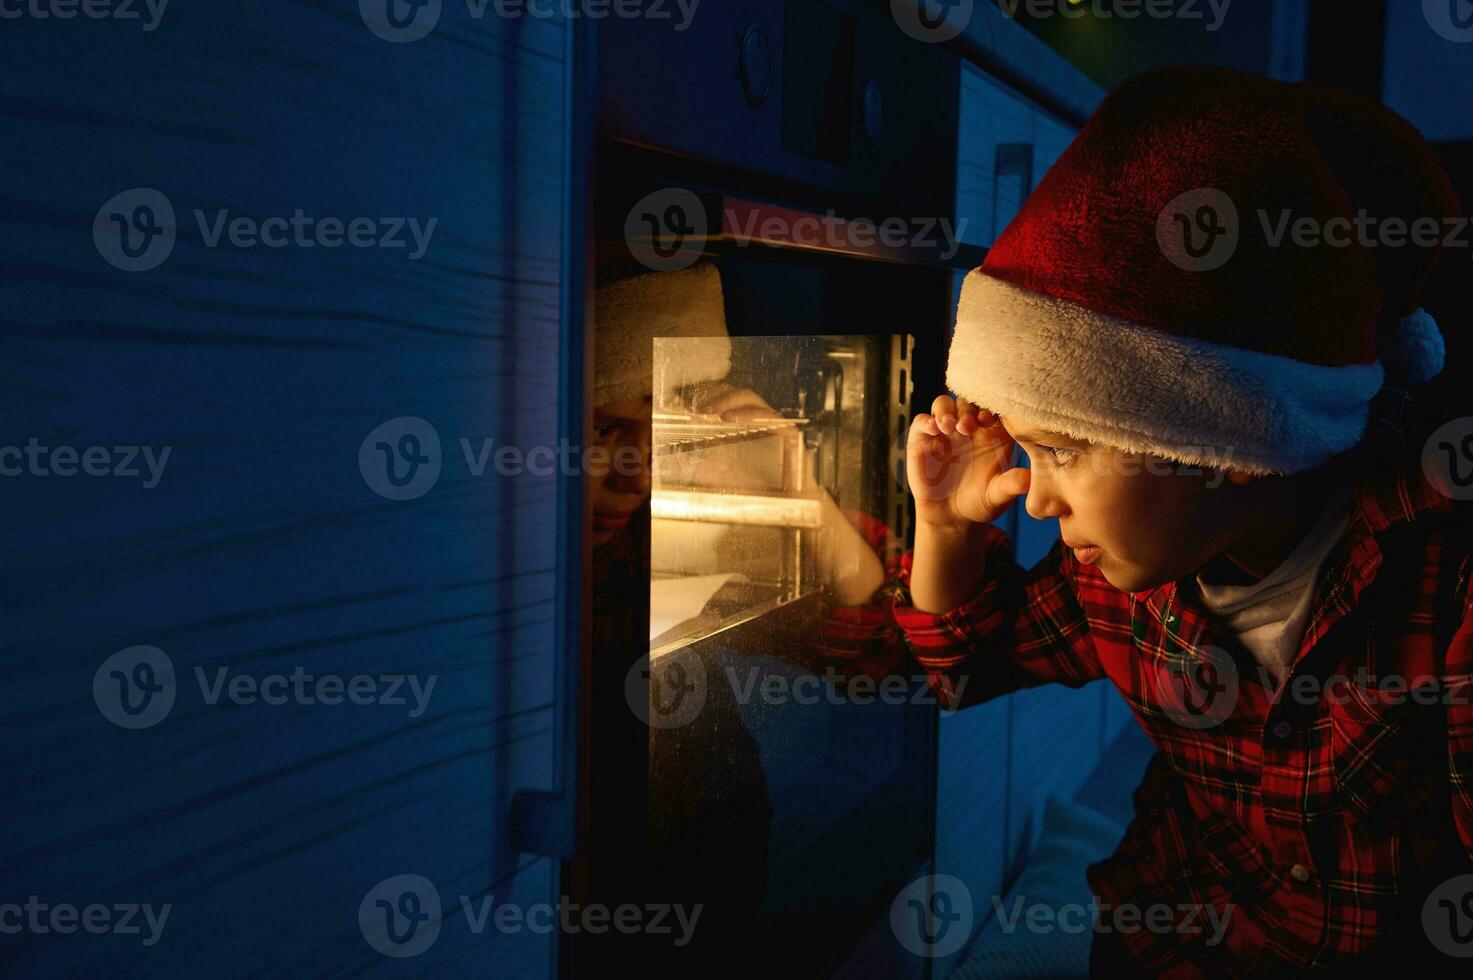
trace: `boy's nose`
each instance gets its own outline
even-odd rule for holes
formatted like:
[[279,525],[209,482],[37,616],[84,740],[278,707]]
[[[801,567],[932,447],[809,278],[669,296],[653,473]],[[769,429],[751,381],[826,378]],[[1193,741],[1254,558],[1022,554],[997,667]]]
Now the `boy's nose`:
[[1067,510],[1064,506],[1062,500],[1048,489],[1046,481],[1038,479],[1035,471],[1025,498],[1025,509],[1029,516],[1037,520],[1042,520],[1064,516]]
[[625,457],[634,457],[633,453],[626,452],[629,447],[638,450],[637,464],[615,469],[613,477],[616,488],[625,492],[646,497],[650,495],[652,488],[650,449],[650,443],[646,438],[624,446]]

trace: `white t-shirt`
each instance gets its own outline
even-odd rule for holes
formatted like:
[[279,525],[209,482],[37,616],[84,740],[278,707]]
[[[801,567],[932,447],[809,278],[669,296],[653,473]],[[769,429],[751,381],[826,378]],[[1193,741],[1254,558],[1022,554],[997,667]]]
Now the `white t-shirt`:
[[1280,565],[1260,581],[1247,585],[1205,583],[1199,573],[1195,580],[1203,604],[1215,618],[1233,632],[1260,664],[1269,670],[1280,686],[1298,652],[1308,620],[1313,594],[1312,587],[1326,558],[1348,527],[1352,498],[1349,485],[1343,485],[1331,498],[1318,522]]

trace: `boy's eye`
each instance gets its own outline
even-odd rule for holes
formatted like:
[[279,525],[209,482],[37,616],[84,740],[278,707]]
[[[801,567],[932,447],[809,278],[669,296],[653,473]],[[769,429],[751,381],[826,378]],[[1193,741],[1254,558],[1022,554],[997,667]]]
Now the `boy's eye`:
[[1077,454],[1077,451],[1068,449],[1039,445],[1039,448],[1050,455],[1055,463],[1061,466],[1064,466],[1071,462]]
[[595,434],[597,439],[602,440],[606,440],[612,437],[617,430],[618,426],[614,424],[603,424],[595,427]]

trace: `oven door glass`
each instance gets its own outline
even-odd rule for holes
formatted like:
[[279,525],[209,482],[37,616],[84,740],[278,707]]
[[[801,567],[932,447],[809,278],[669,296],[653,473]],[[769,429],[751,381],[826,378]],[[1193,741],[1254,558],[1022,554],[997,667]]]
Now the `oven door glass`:
[[[922,678],[907,676],[871,687],[840,670],[834,652],[854,653],[861,642],[843,617],[883,608],[882,584],[906,533],[896,434],[903,431],[909,409],[908,334],[873,335],[661,338],[654,340],[650,565],[650,857],[653,894],[703,906],[698,963],[747,963],[763,949],[783,949],[796,975],[829,975],[878,931],[885,935],[896,884],[923,867],[917,844],[928,840],[930,763],[935,716]],[[721,378],[692,381],[694,366],[727,363]]]

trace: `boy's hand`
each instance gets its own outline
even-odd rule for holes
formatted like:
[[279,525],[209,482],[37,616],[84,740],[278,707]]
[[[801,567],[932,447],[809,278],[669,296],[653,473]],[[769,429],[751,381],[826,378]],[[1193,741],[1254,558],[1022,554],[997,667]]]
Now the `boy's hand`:
[[939,529],[961,529],[975,523],[990,523],[1006,512],[1014,499],[1029,490],[1029,469],[1009,465],[1015,443],[994,414],[945,395],[935,398],[930,413],[917,415],[909,430],[907,448],[907,472],[911,493],[915,497],[918,521]]
[[750,389],[738,388],[722,381],[697,385],[691,393],[689,402],[691,410],[697,413],[715,415],[728,422],[738,422],[767,419],[779,419],[784,416],[770,407],[762,397]]

